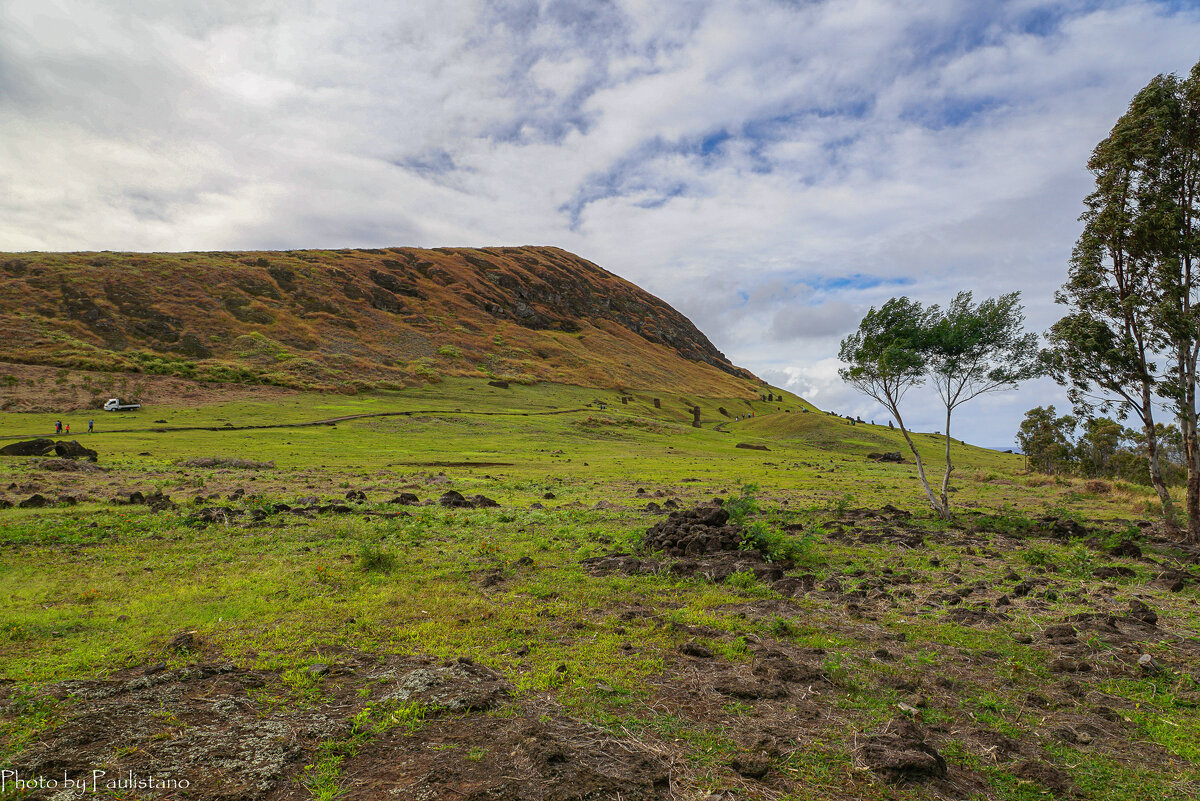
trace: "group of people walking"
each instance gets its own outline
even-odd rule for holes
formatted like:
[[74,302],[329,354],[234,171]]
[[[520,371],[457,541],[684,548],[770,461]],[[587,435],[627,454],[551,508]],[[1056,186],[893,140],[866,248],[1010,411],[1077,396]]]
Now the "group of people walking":
[[[61,421],[56,421],[55,426],[55,434],[57,435],[70,436],[71,431],[69,422],[65,424]],[[89,419],[87,426],[87,433],[94,433],[94,420]]]

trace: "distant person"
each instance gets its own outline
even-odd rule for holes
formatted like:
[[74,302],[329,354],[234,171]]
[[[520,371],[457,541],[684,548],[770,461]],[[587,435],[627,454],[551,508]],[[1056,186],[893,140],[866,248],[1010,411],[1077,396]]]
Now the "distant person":
[[61,421],[56,421],[56,426],[55,431],[56,435],[61,434],[62,432],[63,425]]
[[87,433],[93,433],[94,427],[94,420],[90,419],[89,418]]
[[68,422],[65,427],[65,435],[69,436],[70,434],[70,426]]

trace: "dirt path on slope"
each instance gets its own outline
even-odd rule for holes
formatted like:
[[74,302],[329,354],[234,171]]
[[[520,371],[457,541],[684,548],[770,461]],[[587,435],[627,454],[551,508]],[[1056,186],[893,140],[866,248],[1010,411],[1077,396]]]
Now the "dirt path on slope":
[[[589,411],[586,407],[580,407],[545,411],[518,411],[508,412],[500,411],[436,410],[417,410],[364,413],[304,422],[250,425],[191,426],[160,427],[141,429],[106,429],[102,432],[93,432],[92,437],[97,434],[128,433],[169,433],[193,431],[238,431],[295,428],[309,427],[325,425],[332,426],[340,422],[369,418],[423,415],[457,416],[462,415],[489,416],[548,416]],[[43,434],[20,434],[0,436],[0,441],[26,439],[50,436]]]

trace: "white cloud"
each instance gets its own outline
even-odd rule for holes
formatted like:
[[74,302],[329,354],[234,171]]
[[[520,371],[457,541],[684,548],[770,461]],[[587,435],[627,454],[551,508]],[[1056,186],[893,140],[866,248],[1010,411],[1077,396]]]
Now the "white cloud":
[[[1034,328],[1053,322],[1052,291],[1062,280],[1089,179],[1083,163],[1136,91],[1156,73],[1190,69],[1200,32],[1197,9],[1142,0],[1103,3],[839,0],[812,3],[614,0],[414,0],[400,4],[366,0],[168,4],[137,0],[0,0],[0,249],[198,249],[547,243],[566,247],[646,287],[686,312],[735,361],[867,418],[831,367],[838,341],[865,308],[901,292],[936,303],[967,287],[981,297],[1021,288]],[[1008,441],[1023,409],[1061,397],[1042,385],[1003,397],[964,425],[987,441]],[[910,281],[906,284],[830,281],[855,275]],[[938,429],[936,417],[918,409],[913,424]]]

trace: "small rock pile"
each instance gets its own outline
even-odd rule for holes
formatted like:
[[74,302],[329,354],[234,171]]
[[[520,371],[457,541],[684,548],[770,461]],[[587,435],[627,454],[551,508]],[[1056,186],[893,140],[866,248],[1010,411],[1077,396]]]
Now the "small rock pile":
[[692,509],[673,512],[664,520],[656,524],[647,531],[643,541],[643,549],[650,552],[659,551],[672,556],[694,556],[738,549],[741,542],[742,526],[728,524],[730,513],[718,506],[702,506]]
[[497,502],[480,494],[467,498],[455,490],[449,490],[439,498],[438,503],[445,508],[496,508],[500,506]]

